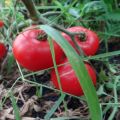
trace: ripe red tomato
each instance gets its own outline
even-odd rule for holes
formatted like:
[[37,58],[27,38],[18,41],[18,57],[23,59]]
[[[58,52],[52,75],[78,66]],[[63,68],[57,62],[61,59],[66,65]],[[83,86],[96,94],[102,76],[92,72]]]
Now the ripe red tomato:
[[[45,33],[42,30],[38,29],[28,29],[18,35],[13,43],[13,52],[14,56],[19,63],[19,64],[27,69],[32,71],[36,71],[48,68],[53,66],[53,62],[51,53],[49,44],[47,40],[47,38],[43,38],[42,40],[38,40],[41,34],[42,35]],[[53,40],[55,55],[56,62],[58,65],[61,61],[64,54],[62,50],[58,44]]]
[[0,43],[0,59],[2,59],[6,54],[7,50],[4,44],[2,43]]
[[[67,29],[68,31],[73,32],[84,32],[86,37],[84,41],[82,41],[78,35],[74,36],[76,37],[74,38],[78,45],[79,46],[80,46],[83,51],[85,54],[85,55],[89,56],[94,55],[97,51],[99,47],[99,39],[96,33],[92,31],[80,26],[75,26],[77,27],[72,27]],[[67,40],[68,40],[68,43],[69,41],[71,45],[75,48],[75,46],[73,42],[70,37],[71,36],[66,35],[68,34],[62,33],[63,37]]]
[[[78,79],[75,74],[75,73],[70,64],[65,64],[62,66],[58,67],[58,71],[60,78],[61,85],[62,89],[64,92],[78,96],[84,95],[83,94],[83,92],[80,84],[79,83]],[[86,62],[85,65],[86,69],[87,69],[90,76],[94,85],[96,85],[96,74],[93,68]],[[55,71],[54,68],[51,73],[51,79],[52,81],[54,86],[58,89],[60,89],[59,86]],[[66,58],[64,62],[64,63],[67,62]]]
[[0,28],[4,26],[4,23],[1,19],[0,22]]

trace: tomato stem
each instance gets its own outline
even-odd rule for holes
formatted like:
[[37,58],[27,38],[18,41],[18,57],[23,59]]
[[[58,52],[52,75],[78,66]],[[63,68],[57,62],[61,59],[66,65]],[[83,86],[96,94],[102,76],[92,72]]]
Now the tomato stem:
[[38,11],[37,10],[35,7],[35,5],[32,0],[27,1],[29,0],[22,0],[22,1],[26,7],[30,15],[33,22],[40,24],[42,23],[43,24],[48,24],[54,28],[60,31],[65,33],[71,37],[74,42],[74,43],[76,47],[77,49],[78,47],[78,51],[79,50],[81,55],[84,56],[84,55],[80,47],[79,47],[74,39],[74,36],[79,34],[79,37],[83,38],[80,40],[84,40],[83,37],[86,38],[83,36],[86,36],[82,34],[84,33],[78,32],[80,33],[76,32],[74,33],[70,32],[67,30],[56,24],[51,22],[51,21],[46,18]]
[[22,0],[22,1],[26,7],[29,12],[31,18],[33,22],[35,22],[37,24],[49,24],[54,28],[69,35],[71,37],[79,33],[73,33],[68,31],[60,26],[56,24],[51,22],[51,21],[44,17],[46,15],[42,15],[40,12],[39,13],[35,7],[35,5],[33,1],[31,0],[27,1],[29,0]]
[[85,54],[81,48],[77,43],[74,38],[74,36],[71,37],[71,38],[73,42],[79,53],[83,58],[85,55]]
[[22,1],[26,7],[29,11],[31,19],[34,21],[39,21],[39,17],[37,12],[38,12],[35,7],[32,6],[35,6],[33,0],[28,0],[30,1],[26,0],[22,0]]
[[42,34],[38,34],[37,38],[36,39],[40,41],[43,41],[47,40],[47,35],[45,34],[40,35]]
[[80,34],[78,36],[79,40],[83,42],[86,41],[86,34],[84,32],[80,32]]

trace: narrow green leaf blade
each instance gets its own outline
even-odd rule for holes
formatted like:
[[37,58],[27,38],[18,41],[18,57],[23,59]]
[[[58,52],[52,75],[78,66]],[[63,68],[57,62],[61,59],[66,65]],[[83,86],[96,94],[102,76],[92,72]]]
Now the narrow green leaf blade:
[[51,27],[47,25],[42,25],[39,27],[43,30],[59,44],[64,51],[66,55],[67,56],[70,63],[76,74],[79,79],[79,81],[81,85],[85,95],[89,108],[91,116],[91,119],[94,120],[99,120],[103,119],[101,117],[101,112],[99,103],[97,95],[94,87],[91,80],[90,76],[89,76],[87,71],[84,65],[84,63],[82,59],[76,52],[72,47],[63,37],[58,31]]
[[19,112],[19,109],[16,103],[16,101],[11,91],[10,93],[10,97],[12,104],[14,110],[15,120],[21,120]]
[[70,117],[62,117],[52,118],[49,120],[89,120],[87,119],[81,118],[79,117],[74,116]]
[[46,120],[50,120],[50,118],[54,113],[59,106],[63,101],[65,97],[65,94],[62,94],[60,98],[56,101],[54,105],[49,112],[45,115],[44,119]]
[[118,51],[109,52],[100,54],[93,56],[84,58],[84,60],[92,60],[92,59],[96,60],[110,57],[120,55],[120,50],[116,50]]

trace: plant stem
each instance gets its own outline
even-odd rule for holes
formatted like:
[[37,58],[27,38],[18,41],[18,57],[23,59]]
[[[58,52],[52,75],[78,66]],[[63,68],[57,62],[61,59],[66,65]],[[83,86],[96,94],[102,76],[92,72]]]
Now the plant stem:
[[71,36],[71,38],[78,51],[81,56],[84,57],[85,54],[84,53],[82,49],[81,50],[81,46],[80,48],[77,43],[74,39],[74,36]]
[[[39,24],[43,23],[41,24],[49,24],[50,25],[56,29],[60,31],[65,33],[71,37],[76,47],[81,55],[84,56],[84,55],[80,47],[78,46],[76,41],[73,39],[75,35],[83,36],[83,32],[76,32],[74,33],[70,32],[58,25],[53,23],[50,22],[52,21],[50,21],[46,18],[42,16],[44,15],[40,14],[40,11],[39,13],[35,7],[35,5],[33,1],[34,0],[28,0],[30,1],[26,0],[22,0],[22,1],[26,7],[29,13],[32,20],[37,24],[39,23]],[[77,48],[79,47],[79,49]]]
[[[120,77],[118,76],[116,77],[115,78],[114,87],[113,92],[114,90],[114,99],[115,103],[118,103],[117,88],[117,84],[119,81]],[[118,109],[118,106],[120,105],[118,105],[114,107],[112,112],[108,119],[110,120],[114,120],[113,119]]]
[[22,1],[26,7],[29,12],[30,15],[32,20],[39,23],[46,24],[50,24],[51,23],[51,26],[62,32],[63,32],[69,35],[70,37],[76,35],[76,34],[79,35],[77,34],[81,35],[81,32],[77,33],[79,32],[75,33],[72,33],[66,30],[60,26],[55,24],[50,22],[49,20],[44,17],[42,17],[46,14],[41,15],[43,14],[40,14],[40,11],[39,13],[35,7],[33,0],[28,0],[30,1],[26,0],[22,0]]

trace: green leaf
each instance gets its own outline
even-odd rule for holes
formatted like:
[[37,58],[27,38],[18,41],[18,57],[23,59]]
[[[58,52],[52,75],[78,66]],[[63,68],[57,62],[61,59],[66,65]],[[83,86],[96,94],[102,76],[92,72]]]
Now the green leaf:
[[100,82],[104,82],[109,80],[109,75],[108,77],[105,73],[105,69],[104,71],[102,67],[99,74],[100,75],[98,75],[100,80],[102,81]]
[[100,12],[106,11],[104,10],[104,6],[103,6],[101,1],[92,1],[87,3],[86,3],[83,8],[82,11],[82,13],[86,14],[97,11]]
[[104,85],[101,85],[97,91],[97,95],[101,96],[102,95],[105,93],[104,90]]
[[13,65],[15,61],[13,55],[14,54],[9,54],[7,62],[7,73],[10,73],[12,70]]
[[73,117],[64,117],[52,118],[49,120],[87,120],[76,116],[71,116]]
[[21,120],[19,112],[19,109],[16,103],[16,101],[11,91],[10,93],[10,97],[12,104],[14,110],[15,120]]
[[115,12],[109,12],[106,17],[107,17],[108,20],[117,21],[117,22],[120,21],[120,10],[119,12],[113,11]]
[[114,0],[101,0],[104,6],[104,7],[107,11],[108,12],[112,11],[114,9],[112,7],[114,4],[115,3]]
[[86,96],[86,100],[88,104],[91,116],[91,119],[94,120],[101,120],[101,112],[99,103],[97,95],[94,87],[91,80],[90,76],[89,76],[84,64],[84,63],[82,59],[76,52],[73,48],[63,37],[58,31],[51,27],[47,25],[42,25],[39,27],[43,30],[59,44],[65,53],[68,58],[69,61],[77,76],[84,92],[85,98]]
[[[56,75],[58,82],[58,84],[60,88],[61,96],[65,96],[63,95],[64,93],[62,91],[62,89],[61,85],[60,78],[58,71],[56,62],[55,58],[55,54],[53,41],[50,36],[49,38],[48,36],[48,41],[49,43],[52,56],[54,67]],[[67,111],[67,107],[65,102],[63,98],[63,105],[65,109],[65,111]]]

